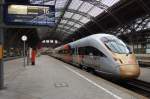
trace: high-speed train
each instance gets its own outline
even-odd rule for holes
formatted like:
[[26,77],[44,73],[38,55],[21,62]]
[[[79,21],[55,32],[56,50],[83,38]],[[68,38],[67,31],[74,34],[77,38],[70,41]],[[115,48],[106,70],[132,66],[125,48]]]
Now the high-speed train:
[[112,35],[106,34],[95,34],[81,39],[64,45],[59,47],[55,48],[53,55],[53,56],[62,60],[66,62],[72,63],[77,65],[77,66],[89,68],[93,70],[98,71],[107,75],[108,75],[121,79],[132,79],[137,78],[140,74],[140,68],[136,60],[135,54],[133,52],[123,41]]

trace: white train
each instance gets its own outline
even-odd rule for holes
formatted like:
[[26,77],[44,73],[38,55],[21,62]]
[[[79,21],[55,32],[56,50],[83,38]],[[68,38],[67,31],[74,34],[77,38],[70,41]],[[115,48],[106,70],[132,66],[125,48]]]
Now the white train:
[[112,35],[106,34],[95,34],[90,36],[89,36],[79,40],[66,44],[55,49],[53,56],[62,60],[66,62],[72,63],[77,65],[78,66],[90,69],[96,71],[115,77],[122,79],[132,79],[138,77],[140,74],[140,69],[138,64],[136,60],[135,54],[131,50],[125,43],[116,37]]

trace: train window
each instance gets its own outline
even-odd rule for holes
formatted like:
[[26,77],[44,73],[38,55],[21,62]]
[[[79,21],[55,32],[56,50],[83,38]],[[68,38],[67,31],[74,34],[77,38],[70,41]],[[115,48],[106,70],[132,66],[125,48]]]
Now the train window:
[[101,51],[94,47],[88,46],[86,47],[85,48],[85,54],[88,55],[98,56],[105,57],[105,56]]
[[[126,54],[131,53],[131,52],[130,48],[125,45],[125,43],[123,43],[120,39],[113,37],[109,38],[111,37],[105,37],[105,41],[104,41],[103,41],[105,45],[106,45],[108,49],[114,52],[122,54]],[[104,38],[102,39],[104,40]]]
[[85,55],[85,47],[79,47],[78,50],[78,54],[81,55]]
[[59,50],[58,53],[61,54],[70,54],[72,52],[69,50]]
[[76,55],[76,48],[72,48],[71,51],[71,55]]
[[[100,51],[96,48],[90,46],[87,46],[83,47],[79,47],[78,50],[78,54],[80,55],[84,55],[97,56],[105,57],[105,55]],[[75,54],[75,48],[71,49],[72,51],[71,55],[72,54]]]
[[59,50],[58,53],[61,54],[62,52],[62,50]]

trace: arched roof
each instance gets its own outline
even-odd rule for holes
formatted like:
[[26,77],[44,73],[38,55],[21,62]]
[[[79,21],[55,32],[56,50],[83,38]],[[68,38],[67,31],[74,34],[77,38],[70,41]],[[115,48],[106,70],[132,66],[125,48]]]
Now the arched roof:
[[[58,30],[63,30],[62,27],[62,23],[64,26],[63,25],[64,30],[66,25],[67,25],[67,29],[69,33],[75,32],[78,28],[82,27],[82,26],[90,21],[93,21],[96,16],[100,15],[103,11],[107,11],[108,8],[115,4],[119,2],[121,0],[56,0],[55,3],[56,3],[55,8],[56,6],[56,11],[55,16],[57,17],[56,24],[56,31]],[[76,27],[77,28],[73,30],[72,27]],[[69,23],[70,27],[69,29],[68,25]],[[79,24],[80,23],[82,24]],[[61,26],[61,29],[60,28]]]
[[[96,23],[94,20],[94,18],[101,14],[103,11],[107,12],[107,9],[120,1],[121,0],[31,0],[33,4],[50,5],[55,5],[55,20],[56,26],[54,30],[58,32],[66,33],[70,34],[75,33],[75,31],[81,27],[85,27],[83,26],[90,21],[92,21]],[[41,1],[43,2],[38,2]]]

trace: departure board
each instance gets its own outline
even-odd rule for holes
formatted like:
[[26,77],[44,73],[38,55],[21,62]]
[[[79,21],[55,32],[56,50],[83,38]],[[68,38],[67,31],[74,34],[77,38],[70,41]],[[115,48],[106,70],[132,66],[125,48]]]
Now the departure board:
[[4,20],[6,24],[15,24],[30,25],[41,25],[54,26],[55,24],[55,6],[50,5],[48,6],[30,5],[20,5],[12,4],[10,5],[5,5],[5,9],[4,14],[5,16]]

